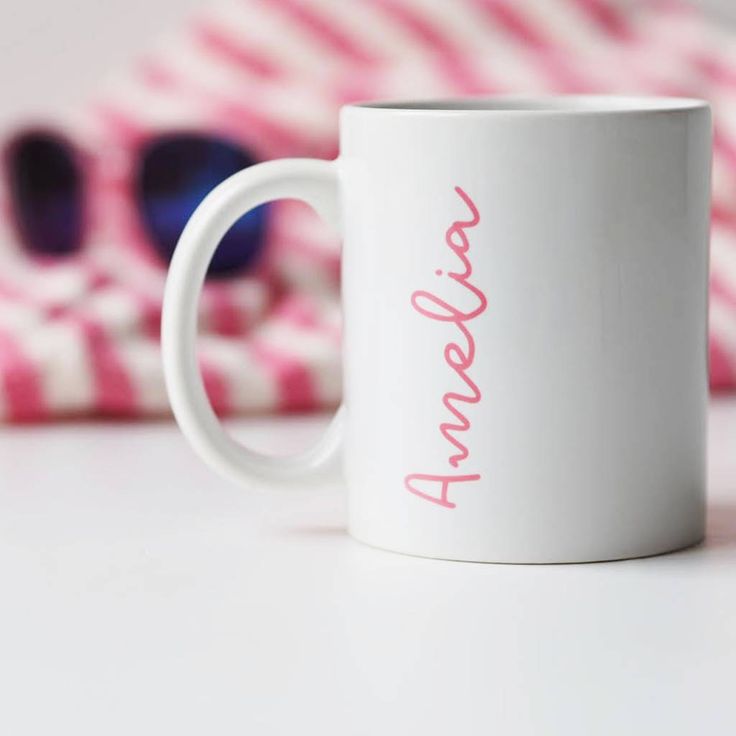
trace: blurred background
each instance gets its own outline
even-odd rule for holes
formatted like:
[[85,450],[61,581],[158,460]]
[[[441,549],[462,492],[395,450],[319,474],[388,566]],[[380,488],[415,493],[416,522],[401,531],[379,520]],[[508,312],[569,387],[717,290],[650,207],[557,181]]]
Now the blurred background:
[[[212,0],[132,0],[101,3],[94,0],[70,0],[62,4],[39,0],[28,0],[24,3],[6,4],[2,11],[3,22],[0,26],[0,46],[4,62],[0,66],[0,87],[3,91],[3,103],[0,109],[0,124],[5,128],[8,124],[33,112],[53,110],[80,103],[98,87],[103,73],[123,66],[148,49],[157,36],[177,28],[186,15],[213,5]],[[736,4],[730,0],[693,0],[692,5],[706,13],[709,18],[729,29],[732,23],[736,29]],[[637,0],[628,0],[619,5],[630,8],[637,5]],[[541,0],[541,6],[550,4]]]
[[[736,389],[736,7],[728,0],[244,0],[214,3],[197,0],[134,0],[106,3],[78,0],[60,4],[31,0],[2,8],[0,142],[3,153],[0,190],[0,422],[46,421],[79,416],[138,418],[168,414],[158,349],[158,322],[166,266],[184,222],[206,192],[230,173],[256,162],[282,156],[334,156],[337,151],[337,111],[342,103],[369,98],[473,94],[594,92],[670,94],[705,97],[714,105],[715,127],[710,353],[712,389],[721,392]],[[232,230],[215,257],[201,305],[200,363],[209,395],[219,413],[310,410],[339,402],[339,244],[308,210],[292,203],[279,203],[247,216]]]

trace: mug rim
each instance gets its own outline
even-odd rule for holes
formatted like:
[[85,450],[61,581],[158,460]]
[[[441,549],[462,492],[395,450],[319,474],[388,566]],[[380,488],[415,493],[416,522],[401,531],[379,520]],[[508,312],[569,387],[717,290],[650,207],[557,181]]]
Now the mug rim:
[[587,94],[551,95],[498,95],[469,97],[371,100],[347,104],[345,110],[363,111],[375,114],[386,113],[413,115],[427,115],[522,116],[560,116],[671,113],[710,109],[710,104],[705,100],[693,97],[645,95]]

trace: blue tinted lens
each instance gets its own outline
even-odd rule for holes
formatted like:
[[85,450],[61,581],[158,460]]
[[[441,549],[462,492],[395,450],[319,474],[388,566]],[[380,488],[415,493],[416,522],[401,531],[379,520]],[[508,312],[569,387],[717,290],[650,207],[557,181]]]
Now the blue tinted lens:
[[[211,189],[231,175],[255,162],[245,151],[231,143],[194,134],[177,134],[156,139],[144,152],[140,168],[139,191],[141,209],[154,246],[165,263],[171,259],[179,237],[187,221],[197,206]],[[210,266],[209,273],[214,276],[225,276],[242,270],[254,263],[263,248],[267,219],[267,207],[260,207],[243,216],[228,232],[217,249]]]
[[7,173],[12,206],[23,243],[28,250],[37,255],[66,255],[78,250],[82,240],[83,218],[83,199],[81,173],[77,167],[74,153],[63,139],[49,133],[33,132],[19,137],[9,147],[7,159]]

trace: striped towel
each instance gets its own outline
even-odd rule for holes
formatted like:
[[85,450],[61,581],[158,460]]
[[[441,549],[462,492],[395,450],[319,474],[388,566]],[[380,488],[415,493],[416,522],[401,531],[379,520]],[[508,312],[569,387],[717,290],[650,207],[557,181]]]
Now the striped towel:
[[[168,412],[159,353],[159,320],[165,270],[147,245],[128,183],[135,151],[149,136],[174,129],[205,130],[234,138],[260,160],[286,156],[333,157],[337,151],[337,110],[354,99],[503,93],[576,92],[649,93],[706,97],[712,102],[715,118],[714,201],[712,225],[711,382],[715,390],[736,387],[736,34],[673,0],[632,3],[607,0],[239,0],[200,13],[105,87],[93,101],[57,122],[83,152],[87,167],[90,229],[84,250],[69,261],[38,264],[25,257],[5,220],[0,220],[0,419],[7,421],[43,420],[66,416],[149,416]],[[340,397],[338,243],[305,207],[281,202],[274,207],[265,259],[253,272],[236,279],[207,283],[201,305],[200,362],[207,390],[218,413],[303,410],[334,405]]]

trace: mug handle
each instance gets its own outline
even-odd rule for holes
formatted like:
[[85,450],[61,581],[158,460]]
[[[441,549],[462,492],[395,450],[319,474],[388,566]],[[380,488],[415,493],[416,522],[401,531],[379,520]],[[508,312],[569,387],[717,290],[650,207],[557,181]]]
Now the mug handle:
[[308,204],[339,231],[338,174],[336,161],[309,159],[283,159],[258,164],[236,173],[216,187],[199,205],[183,230],[171,262],[164,293],[161,336],[164,373],[172,410],[182,431],[201,458],[224,476],[243,485],[291,486],[296,482],[316,481],[336,474],[343,434],[344,408],[340,407],[323,436],[314,446],[300,453],[284,457],[261,454],[242,446],[226,433],[210,404],[197,363],[196,348],[199,297],[210,261],[221,239],[237,220],[255,207],[277,199],[298,199]]

